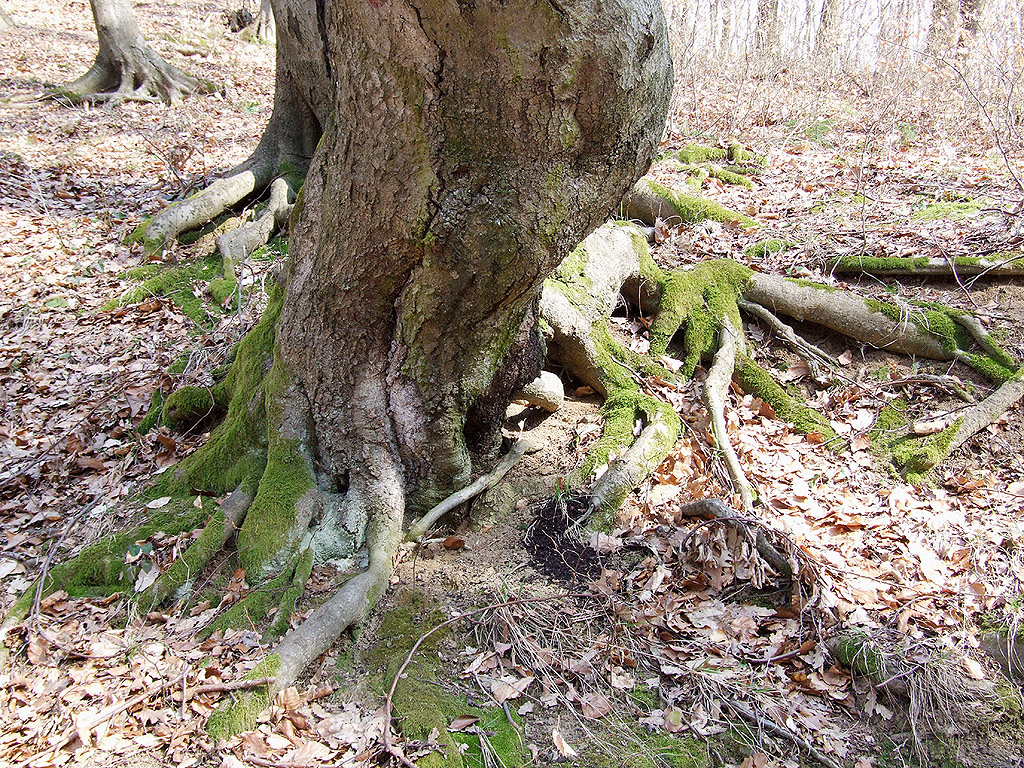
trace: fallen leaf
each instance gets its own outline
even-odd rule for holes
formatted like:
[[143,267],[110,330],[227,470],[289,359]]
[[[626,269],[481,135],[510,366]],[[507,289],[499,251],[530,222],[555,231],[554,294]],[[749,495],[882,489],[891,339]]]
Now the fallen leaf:
[[609,698],[601,693],[592,692],[582,696],[581,701],[583,716],[592,720],[596,720],[608,714],[612,709],[612,704]]
[[566,742],[556,726],[552,731],[552,740],[559,753],[564,757],[569,758],[576,757],[578,753]]
[[478,722],[480,718],[473,715],[459,715],[449,724],[448,729],[451,732],[458,732],[462,731]]

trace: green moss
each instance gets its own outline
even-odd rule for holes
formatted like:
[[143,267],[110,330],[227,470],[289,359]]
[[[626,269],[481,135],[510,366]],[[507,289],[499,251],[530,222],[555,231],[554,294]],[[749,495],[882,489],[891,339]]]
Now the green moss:
[[844,256],[832,262],[833,267],[846,271],[859,270],[869,274],[897,270],[917,269],[927,266],[930,262],[929,257],[872,257],[856,256]]
[[930,202],[926,199],[922,199],[911,215],[912,219],[920,221],[933,221],[942,219],[961,220],[978,211],[987,204],[987,201],[979,200],[937,200]]
[[224,306],[226,301],[230,298],[235,296],[237,285],[237,280],[232,277],[227,277],[223,278],[216,278],[210,281],[208,288],[209,292],[215,303],[219,306]]
[[651,192],[667,203],[671,207],[673,215],[678,216],[684,223],[693,223],[708,220],[712,220],[724,223],[734,223],[746,226],[753,226],[756,222],[749,217],[726,208],[717,202],[691,195],[683,194],[648,179],[647,184]]
[[[146,524],[102,539],[88,546],[73,558],[50,569],[43,584],[42,595],[46,595],[58,589],[64,590],[72,597],[106,596],[115,592],[133,593],[137,567],[125,562],[126,554],[133,543],[147,539],[158,532],[174,535],[191,530],[201,525],[207,513],[193,507],[191,499],[176,499],[154,514]],[[34,583],[11,609],[10,616],[25,616],[32,607],[36,589]]]
[[312,547],[307,547],[299,556],[292,578],[291,583],[285,591],[278,604],[278,611],[267,631],[269,635],[274,636],[284,635],[290,627],[291,615],[294,611],[305,590],[306,584],[310,578],[314,562],[314,551]]
[[896,441],[890,448],[893,462],[903,473],[908,482],[919,484],[925,480],[925,475],[949,454],[950,446],[960,430],[962,419],[958,420],[940,432],[921,439],[908,438]]
[[679,149],[665,153],[660,159],[672,158],[686,164],[696,164],[727,159],[728,153],[726,148],[696,144],[688,144]]
[[187,548],[184,554],[163,571],[149,591],[155,604],[160,604],[175,591],[192,580],[220,548],[223,542],[223,532],[225,524],[225,514],[218,508],[205,525],[198,539]]
[[[511,768],[526,765],[527,755],[515,724],[508,721],[503,710],[475,708],[437,683],[442,673],[439,656],[440,645],[452,634],[446,629],[434,633],[421,645],[395,690],[393,701],[395,714],[405,735],[414,739],[426,739],[435,728],[443,751],[420,758],[417,764],[423,768],[485,768],[493,763],[483,761],[479,737],[469,732],[450,734],[447,725],[458,715],[472,715],[480,718],[478,725],[488,736],[488,742],[500,764]],[[386,692],[415,642],[432,628],[444,621],[444,615],[418,591],[404,590],[396,595],[396,604],[386,612],[381,624],[377,643],[366,654],[366,662],[371,669],[384,670],[380,686],[381,694]]]
[[184,353],[175,358],[175,360],[167,367],[167,372],[169,375],[174,376],[183,374],[187,367],[190,357],[189,353]]
[[643,731],[634,728],[631,739],[615,732],[604,733],[603,743],[614,745],[614,750],[599,751],[595,748],[588,750],[584,757],[589,768],[708,768],[711,764],[710,750],[707,741],[686,737],[680,738],[658,731]]
[[164,398],[163,394],[159,389],[154,391],[151,400],[150,406],[145,416],[139,424],[137,430],[140,435],[145,435],[152,429],[158,426],[162,423],[162,417]]
[[864,299],[865,305],[872,311],[882,314],[897,323],[912,322],[920,331],[936,338],[947,352],[958,355],[961,360],[994,382],[1001,383],[1011,380],[1017,374],[1012,358],[1004,351],[997,348],[994,353],[981,355],[971,351],[974,344],[973,336],[955,319],[961,312],[941,304],[919,302],[901,307],[893,304],[872,299]]
[[690,377],[701,359],[712,355],[717,347],[717,339],[722,317],[728,318],[733,328],[743,328],[736,301],[751,273],[750,269],[728,258],[702,263],[690,270],[669,272],[662,281],[662,293],[658,313],[650,331],[652,355],[663,354],[676,331],[685,324],[682,376]]
[[296,507],[300,500],[315,484],[306,459],[299,449],[298,441],[272,436],[268,445],[267,460],[254,500],[238,535],[238,550],[241,564],[249,573],[262,575],[266,570],[281,566],[276,562],[281,552],[291,550],[303,532],[296,529]]
[[886,681],[889,677],[890,668],[883,655],[874,648],[867,634],[852,631],[839,634],[828,647],[842,665],[879,683]]
[[[258,715],[270,705],[269,688],[255,688],[236,695],[221,704],[208,720],[206,729],[214,740],[220,742],[236,734],[256,728]],[[251,680],[276,677],[280,664],[280,657],[276,654],[270,654],[248,673],[244,679]]]
[[824,415],[809,408],[798,399],[787,393],[775,379],[768,372],[749,357],[738,358],[735,375],[742,389],[746,392],[756,395],[770,405],[778,417],[792,423],[796,431],[805,434],[817,432],[823,435],[829,446],[833,446],[836,434]]
[[876,453],[887,454],[892,444],[905,435],[909,422],[907,414],[907,403],[905,399],[899,398],[884,405],[880,412],[870,433],[871,442]]
[[[201,632],[206,637],[216,631],[225,631],[232,628],[245,628],[260,624],[275,606],[279,605],[290,585],[295,571],[295,560],[289,566],[281,570],[277,575],[255,588],[221,614]],[[272,632],[268,630],[266,637],[275,636],[283,632]],[[287,630],[287,616],[284,623]]]
[[161,421],[173,430],[181,432],[188,431],[213,414],[218,407],[223,407],[223,402],[217,403],[216,389],[192,386],[185,386],[177,389],[168,396],[164,404]]
[[557,163],[549,172],[545,178],[543,186],[545,199],[548,206],[542,213],[540,234],[541,242],[550,247],[556,242],[569,213],[568,200],[564,188],[566,175],[564,167]]
[[798,244],[784,239],[773,238],[760,241],[752,244],[744,248],[744,254],[749,258],[765,258],[771,255],[798,247]]
[[753,188],[753,182],[745,175],[729,169],[715,167],[711,167],[708,171],[709,175],[727,184],[749,188]]
[[117,299],[106,304],[103,309],[107,311],[137,303],[154,296],[168,298],[196,323],[205,327],[211,322],[208,308],[201,299],[196,297],[193,287],[194,282],[207,282],[219,275],[221,268],[220,258],[208,257],[191,263],[174,266],[162,266],[153,271],[142,268],[140,274],[148,275],[140,284],[126,291]]
[[812,288],[829,292],[835,292],[839,290],[838,288],[817,282],[801,278],[786,278],[787,281],[802,287]]
[[241,485],[254,496],[266,462],[267,431],[266,426],[266,392],[264,378],[272,363],[277,327],[283,300],[279,289],[271,291],[269,303],[260,320],[237,345],[231,367],[224,381],[214,388],[216,402],[228,402],[227,414],[205,445],[175,468],[160,485],[161,490],[169,495],[187,492],[191,487],[216,493],[227,493]]

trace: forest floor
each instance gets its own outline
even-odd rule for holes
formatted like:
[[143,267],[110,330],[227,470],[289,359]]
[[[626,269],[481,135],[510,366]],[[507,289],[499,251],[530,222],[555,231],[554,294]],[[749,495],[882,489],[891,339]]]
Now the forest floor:
[[[852,344],[840,336],[801,329],[843,362],[843,373],[826,387],[815,382],[801,360],[771,347],[768,330],[756,354],[827,416],[845,443],[833,450],[816,435],[797,434],[762,402],[734,390],[728,417],[730,436],[761,496],[760,520],[796,544],[807,564],[806,592],[782,590],[741,533],[680,518],[680,504],[703,496],[730,499],[730,487],[713,448],[697,385],[649,384],[680,411],[687,429],[673,453],[623,509],[614,531],[593,541],[602,554],[553,566],[523,546],[533,498],[554,489],[600,431],[599,400],[570,381],[568,403],[552,417],[526,411],[508,427],[542,434],[550,448],[515,469],[522,515],[451,530],[401,557],[395,588],[361,634],[322,660],[302,687],[284,692],[257,730],[215,746],[204,732],[205,717],[267,650],[256,628],[199,639],[196,629],[220,607],[203,603],[144,613],[124,601],[40,594],[9,666],[0,671],[0,762],[11,765],[370,765],[381,758],[381,646],[400,656],[437,621],[512,596],[591,595],[515,605],[475,617],[431,648],[420,674],[443,691],[444,730],[477,736],[477,765],[502,754],[500,726],[477,724],[480,713],[508,714],[532,764],[663,765],[799,765],[811,748],[855,768],[937,762],[937,750],[958,765],[1021,765],[1024,748],[1004,738],[1011,689],[1002,687],[1003,723],[986,729],[965,719],[963,691],[917,690],[913,706],[836,664],[822,640],[839,627],[858,628],[923,669],[941,656],[950,679],[994,681],[1000,672],[980,649],[986,623],[1020,621],[1024,612],[1024,421],[1020,404],[961,448],[920,488],[905,483],[872,452],[870,435],[883,406],[903,397],[915,418],[929,419],[962,406],[941,390],[914,382],[915,373],[951,373],[987,391],[970,371],[914,361]],[[200,280],[191,287],[203,324],[160,295],[113,311],[103,307],[135,284],[128,274],[144,257],[123,239],[141,220],[247,157],[271,111],[275,51],[228,33],[223,8],[211,2],[136,3],[140,26],[159,52],[186,71],[224,84],[224,93],[171,105],[122,103],[90,108],[37,100],[0,106],[0,604],[5,611],[44,569],[123,523],[135,492],[204,441],[204,433],[137,432],[155,391],[203,383],[260,311],[260,284],[271,262],[252,260],[241,281],[249,298],[227,311],[211,303]],[[1024,348],[1024,279],[905,279],[888,285],[868,276],[844,284],[821,269],[837,255],[964,255],[1022,249],[1021,191],[1007,168],[1024,169],[1019,136],[998,148],[992,128],[967,95],[901,77],[801,75],[777,68],[758,77],[683,68],[666,147],[737,140],[765,160],[750,189],[707,180],[700,193],[755,218],[754,230],[709,223],[660,227],[656,256],[666,267],[729,256],[753,267],[885,297],[938,302],[974,312],[1019,360]],[[76,77],[92,62],[96,45],[88,3],[24,0],[10,11],[19,27],[0,32],[0,98],[29,95]],[[306,610],[329,591],[334,571],[318,566],[307,586]],[[618,318],[620,336],[643,348],[642,320]],[[208,254],[210,242],[174,248],[166,258],[187,260]],[[772,237],[792,244],[773,254],[743,250]],[[428,732],[405,749],[425,753],[446,734]],[[682,186],[671,167],[659,165],[654,175]],[[233,594],[245,591],[244,573],[236,573]],[[185,355],[184,372],[167,373]]]

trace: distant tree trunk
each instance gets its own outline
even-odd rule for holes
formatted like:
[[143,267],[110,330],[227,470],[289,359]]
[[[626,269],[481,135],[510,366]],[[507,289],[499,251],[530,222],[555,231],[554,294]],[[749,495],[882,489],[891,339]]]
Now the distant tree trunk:
[[842,0],[823,0],[823,3],[814,40],[814,52],[820,54],[830,51],[837,42],[837,35],[842,4]]
[[961,47],[969,44],[976,36],[979,28],[981,16],[984,10],[985,0],[961,0],[959,18],[961,31],[960,36]]
[[722,28],[719,49],[722,54],[727,56],[730,51],[731,33],[731,18],[730,14],[731,8],[726,4],[721,6]]
[[261,0],[260,9],[255,22],[255,35],[257,39],[271,44],[276,43],[276,22],[270,0]]
[[927,40],[927,50],[934,55],[941,55],[954,46],[957,40],[957,30],[961,9],[960,0],[933,0],[931,17]]
[[779,41],[778,20],[778,0],[757,0],[757,13],[755,31],[755,43],[758,53],[778,52]]
[[99,51],[93,65],[86,74],[64,87],[61,92],[74,98],[85,100],[130,99],[147,101],[158,100],[170,103],[194,91],[210,91],[210,84],[188,75],[167,63],[144,39],[135,20],[130,0],[90,0],[99,40]]

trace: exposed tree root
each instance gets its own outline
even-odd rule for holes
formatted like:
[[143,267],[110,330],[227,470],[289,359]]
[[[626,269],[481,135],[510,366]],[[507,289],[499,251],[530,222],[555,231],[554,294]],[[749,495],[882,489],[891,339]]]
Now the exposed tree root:
[[141,225],[131,239],[141,241],[149,253],[158,253],[181,233],[204,226],[232,207],[266,187],[273,179],[278,167],[277,156],[261,144],[250,158],[202,191],[187,199],[171,205]]
[[754,223],[751,218],[743,214],[726,208],[717,202],[697,196],[676,191],[662,185],[648,178],[644,178],[637,183],[623,201],[623,217],[630,219],[638,219],[652,226],[656,220],[661,219],[671,224],[688,223],[710,220],[747,226]]
[[225,276],[234,276],[235,266],[243,261],[257,249],[268,242],[276,233],[286,226],[292,210],[295,193],[287,180],[279,177],[271,183],[267,206],[259,217],[247,222],[217,238],[217,246],[223,258]]
[[827,271],[838,274],[867,274],[880,277],[900,277],[904,276],[921,277],[978,277],[982,276],[1001,277],[1024,275],[1024,254],[1018,252],[981,257],[882,257],[846,256],[829,261],[826,265]]
[[447,514],[499,482],[516,463],[527,453],[535,452],[542,449],[542,445],[527,436],[516,442],[509,451],[490,472],[480,477],[471,484],[453,494],[430,510],[410,526],[406,534],[407,541],[418,542],[435,523]]
[[[950,454],[1018,403],[1024,396],[1024,367],[1017,371],[1017,377],[1004,383],[986,398],[959,413],[953,413],[942,419],[937,429],[912,428],[908,435],[896,438],[890,445],[894,461],[910,479],[917,480],[934,468]],[[914,437],[922,434],[927,436],[919,440]]]
[[[571,482],[581,486],[598,467],[609,465],[591,489],[591,510],[606,516],[665,458],[678,436],[679,418],[643,389],[647,378],[691,377],[701,360],[713,360],[704,390],[716,440],[745,511],[751,511],[757,498],[727,437],[724,424],[724,398],[730,380],[769,403],[780,417],[792,421],[800,432],[819,432],[825,440],[835,436],[826,419],[794,398],[744,351],[740,309],[764,322],[808,362],[816,375],[835,364],[827,354],[800,336],[780,316],[820,325],[872,346],[919,357],[963,362],[1003,386],[983,408],[980,403],[962,420],[977,432],[1021,397],[1017,364],[973,318],[939,306],[874,301],[821,285],[754,272],[730,260],[706,262],[687,270],[664,272],[651,259],[642,229],[618,222],[598,229],[568,258],[546,285],[540,313],[549,330],[549,354],[571,373],[605,397],[605,426],[600,440]],[[613,338],[607,322],[617,303],[623,302],[650,316],[650,354],[633,353]],[[627,197],[625,209],[649,225],[659,218],[681,214],[669,191],[648,180],[641,180]],[[911,461],[902,462],[914,479],[926,465],[931,466],[971,435],[964,431],[918,448]],[[677,341],[678,372],[673,373],[658,360]]]
[[127,100],[172,103],[191,93],[212,93],[217,89],[214,84],[188,75],[166,62],[146,41],[139,30],[129,2],[122,0],[108,1],[104,3],[91,3],[99,41],[99,50],[94,64],[83,76],[49,94],[50,97],[80,102],[122,101]]
[[703,388],[703,399],[711,417],[712,433],[734,487],[739,494],[744,512],[752,513],[756,495],[743,470],[738,456],[729,439],[725,419],[725,400],[735,365],[738,342],[738,337],[727,318],[723,318],[721,322],[719,347],[715,354]]

